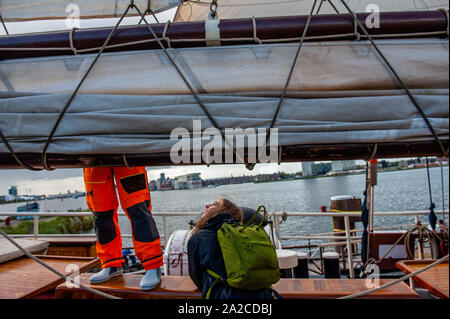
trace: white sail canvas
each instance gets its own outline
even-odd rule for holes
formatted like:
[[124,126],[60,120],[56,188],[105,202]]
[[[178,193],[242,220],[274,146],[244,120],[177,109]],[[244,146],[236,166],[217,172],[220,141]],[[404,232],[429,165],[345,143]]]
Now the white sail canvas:
[[[0,14],[5,22],[11,22],[35,20],[65,19],[74,12],[75,7],[79,19],[92,19],[120,17],[130,3],[130,0],[66,0],[62,1],[44,0],[2,0],[0,3]],[[176,7],[183,2],[180,0],[135,0],[134,3],[142,13],[149,8],[155,13],[157,13]],[[129,16],[138,15],[137,10],[133,10],[128,13]]]
[[[278,145],[362,143],[401,142],[434,140],[425,122],[368,42],[343,42],[305,43],[295,69],[288,94],[275,125],[278,130]],[[176,141],[169,138],[173,128],[184,128],[191,132],[194,120],[201,120],[204,129],[213,127],[161,50],[135,52],[105,53],[98,61],[64,117],[48,150],[49,153],[75,154],[110,153],[150,153],[169,152]],[[221,47],[173,49],[169,51],[221,128],[269,128],[296,49],[296,44],[271,44]],[[16,152],[40,152],[59,114],[92,60],[94,55],[85,55],[1,61],[0,69],[0,128]],[[448,60],[448,41],[435,39],[421,40],[379,40],[379,45],[413,93],[441,139],[448,139],[448,89],[449,85]],[[6,147],[0,143],[0,152],[7,152]]]
[[[260,17],[306,15],[310,13],[314,0],[218,0],[218,7],[217,11],[220,19]],[[382,12],[397,11],[417,11],[434,10],[442,8],[448,9],[450,4],[448,0],[376,0],[346,0],[346,2],[351,9],[356,12],[370,12],[374,10],[374,6]],[[180,6],[173,20],[179,22],[186,21],[206,20],[210,11],[209,5],[210,1],[201,1],[199,2],[187,2]],[[320,6],[319,14],[335,14],[336,11],[333,6],[337,9],[339,13],[349,13],[340,0],[323,1],[320,5],[321,0],[317,2],[316,10],[313,12],[316,13]]]

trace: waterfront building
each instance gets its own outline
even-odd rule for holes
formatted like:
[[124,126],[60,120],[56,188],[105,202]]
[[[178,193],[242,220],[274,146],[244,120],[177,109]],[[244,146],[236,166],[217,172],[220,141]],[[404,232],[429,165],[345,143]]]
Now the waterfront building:
[[317,163],[313,162],[302,162],[302,176],[305,177],[324,175],[330,171],[332,166],[331,162],[321,162]]
[[8,190],[8,195],[15,197],[19,196],[18,195],[17,186],[10,186]]
[[203,184],[203,182],[200,176],[201,173],[191,173],[189,174],[181,175],[174,178],[174,189],[195,189],[202,188]]
[[156,182],[156,189],[159,190],[172,190],[173,188],[173,184],[171,179],[165,177],[165,173],[161,173],[160,176],[160,177]]
[[302,169],[302,175],[303,177],[307,177],[312,176],[312,166],[313,162],[303,162],[301,163]]
[[345,160],[343,161],[332,161],[331,166],[332,164],[332,169],[330,169],[334,172],[341,172],[351,170],[355,168],[356,166],[356,161],[354,160]]

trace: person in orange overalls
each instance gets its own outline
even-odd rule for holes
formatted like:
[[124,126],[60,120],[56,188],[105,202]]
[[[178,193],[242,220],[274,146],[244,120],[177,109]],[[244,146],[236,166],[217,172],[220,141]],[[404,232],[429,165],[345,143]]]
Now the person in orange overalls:
[[97,237],[96,245],[98,257],[100,258],[102,270],[89,278],[91,283],[100,283],[123,273],[122,265],[124,261],[122,253],[122,239],[117,216],[118,203],[114,178],[116,183],[121,206],[130,220],[132,228],[132,238],[136,256],[140,261],[146,272],[140,283],[141,288],[145,290],[153,289],[159,284],[161,275],[160,267],[164,264],[160,238],[156,224],[151,214],[151,200],[145,167],[135,167],[131,168],[123,167],[96,167],[83,169],[86,192],[86,199],[88,207],[95,216],[95,229]]

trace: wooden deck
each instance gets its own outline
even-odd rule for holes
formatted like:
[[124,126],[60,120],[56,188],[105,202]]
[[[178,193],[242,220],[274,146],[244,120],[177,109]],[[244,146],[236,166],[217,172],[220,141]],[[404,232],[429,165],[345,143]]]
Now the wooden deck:
[[[92,274],[83,273],[80,277],[80,282],[85,285],[90,287],[115,296],[126,299],[201,299],[201,293],[188,276],[163,276],[159,287],[152,291],[142,291],[139,287],[139,283],[142,276],[129,274],[115,277],[104,283],[93,285],[89,285],[89,278]],[[331,299],[345,296],[367,290],[364,279],[281,279],[274,287],[284,299]],[[375,298],[382,299],[411,299],[420,298],[418,294],[406,284],[402,282],[377,292],[363,297],[371,299]],[[68,299],[90,299],[103,298],[85,290],[77,288],[68,288],[63,284],[57,287],[55,291],[55,298]],[[381,279],[380,284],[384,284],[392,280]]]
[[[429,292],[442,299],[449,299],[449,263],[450,262],[446,261],[432,268],[413,277],[413,279],[418,286],[427,289]],[[409,274],[425,267],[437,260],[406,260],[408,261],[397,262],[396,266],[407,274]]]
[[[27,257],[22,257],[0,265],[0,299],[8,299],[33,298],[52,290],[65,281],[58,276],[33,260]],[[69,257],[42,255],[37,255],[38,258],[65,275],[71,274],[73,270],[66,271],[68,265],[77,265],[82,272],[90,268],[98,266],[99,262],[98,258],[88,257]]]

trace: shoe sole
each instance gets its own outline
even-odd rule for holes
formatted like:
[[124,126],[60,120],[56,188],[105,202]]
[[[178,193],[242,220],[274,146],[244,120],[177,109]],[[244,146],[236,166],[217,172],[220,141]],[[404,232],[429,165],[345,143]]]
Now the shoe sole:
[[147,287],[140,286],[141,289],[147,291],[152,290],[156,288],[160,285],[161,281],[161,279],[157,284],[153,286]]
[[123,271],[119,272],[117,272],[102,280],[96,281],[95,280],[93,281],[90,280],[90,284],[97,284],[105,282],[109,280],[110,279],[115,276],[122,275],[123,273]]

